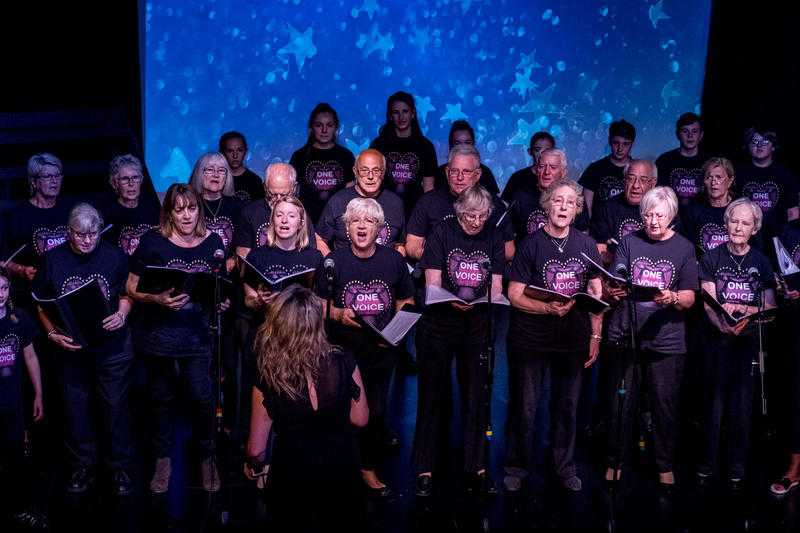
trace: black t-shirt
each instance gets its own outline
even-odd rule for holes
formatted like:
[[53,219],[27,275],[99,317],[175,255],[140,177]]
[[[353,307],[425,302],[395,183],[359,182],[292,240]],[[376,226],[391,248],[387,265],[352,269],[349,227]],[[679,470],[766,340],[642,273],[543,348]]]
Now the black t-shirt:
[[713,207],[702,197],[698,197],[695,202],[690,203],[681,207],[682,233],[695,244],[697,250],[703,254],[727,242],[729,238],[724,223],[724,213],[727,207]]
[[592,215],[594,217],[595,210],[611,198],[620,194],[624,191],[624,166],[618,166],[611,162],[610,155],[599,160],[592,162],[584,171],[579,180],[579,184],[588,190],[593,192]]
[[120,248],[128,256],[132,255],[136,249],[143,234],[159,224],[160,209],[159,204],[141,199],[136,208],[128,208],[121,205],[118,200],[114,199],[107,203],[103,204],[103,216],[105,224],[112,226],[102,235],[106,241]]
[[658,173],[658,185],[671,187],[677,196],[680,204],[686,204],[690,202],[698,195],[702,193],[704,186],[702,167],[706,160],[706,156],[701,151],[694,157],[681,156],[679,148],[661,154],[655,161]]
[[217,200],[202,200],[203,212],[207,229],[217,234],[222,240],[226,254],[231,254],[233,251],[230,245],[237,230],[236,222],[240,220],[240,214],[244,205],[242,201],[235,196],[227,197],[224,196]]
[[784,167],[776,162],[765,168],[757,167],[749,161],[736,167],[736,181],[739,186],[740,196],[748,197],[760,206],[764,215],[763,228],[766,238],[779,235],[787,221],[787,210],[798,205],[798,184],[795,177]]
[[[541,192],[535,182],[531,184],[525,184],[516,188],[508,203],[513,203],[510,214],[517,241],[543,227],[547,221],[547,214],[540,204]],[[590,222],[587,211],[583,209],[576,217],[573,226],[580,231],[586,231],[589,227]]]
[[[239,221],[235,223],[236,230],[233,240],[233,247],[243,247],[253,249],[257,247],[266,245],[267,239],[267,229],[270,223],[271,213],[271,209],[265,200],[256,200],[247,205],[240,210]],[[310,218],[306,217],[307,226],[309,238],[309,246],[315,249],[314,227]]]
[[262,180],[257,174],[246,168],[240,176],[233,176],[235,195],[239,200],[245,203],[255,200],[262,199],[265,197],[264,185]]
[[[656,286],[674,291],[699,289],[698,267],[693,244],[677,232],[668,239],[661,241],[652,240],[641,230],[623,237],[616,251],[613,265],[624,265],[630,273],[635,284],[647,286]],[[685,312],[677,310],[672,305],[663,307],[651,301],[636,301],[636,310],[639,348],[665,354],[682,354],[686,352],[685,331]],[[624,341],[627,335],[628,313],[627,305],[630,301],[626,299],[613,310],[609,325],[609,338],[613,341]]]
[[[457,197],[448,189],[436,189],[424,194],[415,207],[407,224],[406,233],[426,238],[437,224],[449,218],[455,218],[454,204]],[[495,227],[499,219],[506,212],[506,205],[497,197],[493,197],[494,209],[490,218],[486,223],[487,227]],[[503,241],[506,242],[514,240],[514,230],[509,216],[505,216],[498,228]]]
[[[317,234],[330,244],[332,239],[335,248],[350,246],[350,239],[343,218],[348,204],[352,199],[360,197],[355,187],[350,187],[342,190],[333,195],[323,210],[316,228]],[[383,209],[385,222],[383,227],[379,231],[377,243],[386,246],[392,246],[396,243],[405,241],[405,213],[402,199],[393,192],[382,189],[378,196],[374,198]]]
[[504,244],[501,239],[491,239],[492,232],[485,226],[477,235],[469,235],[464,232],[456,218],[450,218],[435,227],[430,235],[426,240],[425,249],[419,264],[420,268],[440,270],[442,274],[442,287],[464,300],[468,302],[484,296],[491,281],[488,270],[482,265],[485,260],[490,259],[492,274],[503,274],[505,267]]
[[[376,246],[374,254],[368,258],[360,258],[354,255],[350,247],[345,247],[335,250],[329,255],[335,262],[334,271],[333,298],[335,307],[354,309],[356,315],[375,317],[377,327],[384,327],[395,314],[395,302],[413,296],[413,283],[403,256],[395,250],[387,247]],[[316,275],[317,292],[323,299],[329,296],[324,272],[321,266]]]
[[38,267],[42,256],[45,252],[58,246],[67,240],[69,214],[75,203],[74,199],[60,198],[53,207],[44,209],[35,206],[27,200],[22,201],[4,214],[3,227],[5,231],[4,246],[6,253],[6,257],[17,250],[23,243],[27,245],[12,261],[22,265]]
[[316,222],[322,212],[325,205],[334,194],[344,188],[347,183],[354,180],[353,168],[355,164],[355,159],[351,151],[339,145],[335,145],[329,149],[321,149],[311,146],[302,148],[294,152],[289,162],[296,169],[299,188],[299,196],[311,220]]
[[[568,295],[586,291],[589,280],[597,277],[597,273],[592,270],[589,262],[584,259],[583,252],[599,264],[601,260],[594,239],[572,228],[569,233],[563,252],[559,252],[548,233],[544,229],[540,229],[522,239],[518,247],[509,272],[509,280],[517,282],[549,289]],[[545,346],[549,349],[571,351],[582,349],[587,346],[590,329],[589,314],[574,308],[563,318],[547,315],[532,314],[513,308],[515,322],[520,324],[537,337],[537,345]]]
[[624,194],[619,194],[601,205],[595,210],[590,225],[590,234],[599,243],[606,243],[612,238],[619,242],[625,236],[642,228],[643,224],[639,206],[628,203]]
[[781,241],[789,254],[796,265],[800,266],[800,220],[797,219],[790,222],[785,226],[781,236]]
[[[179,310],[174,311],[158,304],[140,304],[143,310],[134,324],[134,343],[141,352],[152,355],[170,357],[200,356],[210,354],[210,309],[201,304],[191,301]],[[214,251],[223,248],[222,240],[217,234],[212,232],[199,244],[192,248],[183,248],[174,244],[157,230],[151,230],[142,237],[140,244],[132,258],[131,272],[141,277],[146,266],[165,266],[197,272],[212,272],[215,266]]]
[[536,187],[538,182],[538,178],[536,174],[534,165],[516,171],[509,177],[501,196],[507,203],[510,203],[515,192],[519,189],[525,187]]
[[384,187],[396,193],[403,199],[406,214],[410,213],[423,192],[422,183],[422,177],[434,177],[437,169],[437,162],[435,149],[432,143],[424,136],[413,136],[405,138],[390,135],[375,138],[369,146],[378,150],[386,157],[386,171]]
[[[732,256],[727,245],[716,248],[703,255],[700,264],[700,280],[714,282],[716,291],[716,299],[721,303],[732,303],[758,307],[760,305],[757,288],[770,289],[775,287],[774,273],[768,258],[761,252],[752,246],[745,256]],[[749,271],[753,268],[759,271],[757,275]]]
[[[68,242],[48,252],[43,256],[42,264],[33,281],[33,290],[39,297],[52,298],[60,296],[94,279],[98,280],[102,291],[113,312],[118,309],[119,297],[126,293],[125,285],[128,279],[129,265],[128,258],[120,248],[101,240],[93,251],[87,254],[74,253]],[[127,324],[121,328],[107,334],[104,343],[100,346],[88,346],[87,350],[113,354],[122,352],[127,335]]]
[[24,356],[23,349],[31,344],[34,333],[34,325],[25,311],[17,309],[13,312],[16,320],[12,320],[8,312],[0,321],[0,410],[15,410],[21,406],[22,380]]
[[[496,179],[490,168],[481,163],[481,175],[478,183],[488,190],[492,195],[498,195],[500,191],[496,181]],[[446,173],[447,162],[437,168],[435,176],[435,188],[448,188]]]

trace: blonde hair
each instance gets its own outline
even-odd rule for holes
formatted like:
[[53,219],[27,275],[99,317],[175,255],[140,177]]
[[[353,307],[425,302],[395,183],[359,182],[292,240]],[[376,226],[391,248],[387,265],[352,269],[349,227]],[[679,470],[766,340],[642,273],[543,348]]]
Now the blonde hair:
[[300,221],[297,237],[295,243],[295,249],[300,250],[306,248],[309,244],[308,227],[306,221],[306,211],[301,201],[296,197],[292,196],[288,196],[275,204],[271,211],[269,224],[267,228],[266,243],[267,246],[274,246],[278,238],[275,228],[274,217],[279,205],[283,203],[287,203],[296,207],[299,213]]
[[640,215],[643,216],[657,205],[662,203],[666,204],[670,217],[670,221],[673,221],[678,211],[678,200],[672,188],[664,186],[658,186],[648,191],[643,197],[640,203]]
[[321,302],[310,290],[294,284],[277,294],[267,306],[265,320],[258,330],[254,346],[259,374],[269,388],[292,399],[300,398],[307,381],[316,382],[321,368],[332,349],[325,333]]

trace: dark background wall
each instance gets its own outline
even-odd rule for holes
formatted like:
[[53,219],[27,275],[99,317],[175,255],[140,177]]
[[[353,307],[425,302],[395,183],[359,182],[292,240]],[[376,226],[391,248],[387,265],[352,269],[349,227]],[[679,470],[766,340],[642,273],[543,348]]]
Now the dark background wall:
[[[55,5],[30,4],[11,10],[5,8],[4,19],[9,30],[2,33],[4,97],[0,100],[0,201],[24,195],[24,165],[29,155],[42,150],[53,151],[66,163],[66,190],[71,193],[103,189],[106,181],[107,161],[114,155],[128,151],[141,156],[143,135],[139,36],[142,14],[138,0],[122,0],[101,6],[78,3]],[[800,61],[789,3],[763,2],[756,5],[717,0],[713,2],[703,105],[706,127],[705,145],[710,153],[741,157],[741,131],[753,123],[770,124],[778,129],[781,145],[778,157],[800,175],[799,130]]]

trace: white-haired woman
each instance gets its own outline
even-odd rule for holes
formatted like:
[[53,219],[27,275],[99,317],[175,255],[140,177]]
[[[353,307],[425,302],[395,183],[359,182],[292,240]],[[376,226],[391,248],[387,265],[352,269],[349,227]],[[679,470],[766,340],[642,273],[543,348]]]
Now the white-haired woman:
[[343,216],[350,235],[351,246],[335,249],[329,256],[334,262],[332,294],[329,289],[324,270],[318,271],[316,279],[318,293],[324,298],[331,298],[332,338],[354,353],[364,380],[370,412],[370,419],[367,427],[361,430],[360,443],[362,466],[362,476],[371,494],[378,497],[388,497],[392,492],[376,475],[376,466],[380,462],[387,408],[389,383],[397,358],[397,350],[385,345],[367,328],[362,327],[357,317],[372,321],[381,329],[391,320],[397,310],[413,301],[413,284],[403,257],[397,250],[377,244],[378,233],[384,222],[384,213],[378,202],[370,198],[356,198],[350,201]]
[[[65,444],[70,456],[71,476],[66,488],[69,493],[83,493],[92,484],[102,449],[110,452],[103,460],[113,473],[112,488],[117,495],[128,495],[133,487],[128,473],[132,465],[132,447],[129,426],[128,394],[132,356],[131,342],[126,320],[131,308],[131,302],[124,289],[128,276],[128,258],[120,249],[99,239],[104,221],[95,208],[87,204],[78,204],[70,213],[68,220],[68,243],[47,252],[33,282],[34,292],[41,297],[57,297],[96,279],[104,296],[114,311],[102,321],[103,336],[82,346],[64,332],[55,327],[54,319],[39,309],[39,317],[50,342],[61,350],[59,354],[66,427]],[[102,428],[94,428],[92,412],[98,403]]]
[[[200,157],[194,166],[190,181],[190,185],[201,199],[202,209],[207,229],[219,235],[223,242],[225,251],[232,253],[231,246],[236,229],[235,224],[239,218],[244,203],[235,195],[234,182],[229,165],[223,154],[216,152],[209,152]],[[233,261],[229,261],[228,270],[233,267]]]
[[669,187],[655,187],[644,194],[639,206],[644,228],[621,239],[612,263],[616,270],[628,272],[634,285],[649,287],[652,292],[634,289],[634,294],[628,296],[626,289],[607,287],[607,294],[620,304],[613,309],[609,322],[609,340],[611,344],[624,347],[629,337],[629,305],[634,305],[638,354],[637,359],[621,356],[628,353],[623,347],[619,355],[609,359],[616,368],[612,369],[613,383],[618,383],[621,372],[625,373],[628,389],[623,406],[622,441],[617,443],[617,394],[608,413],[610,417],[609,467],[606,473],[606,480],[619,479],[621,473],[613,468],[627,457],[632,438],[632,426],[643,380],[650,396],[654,425],[653,439],[655,460],[661,488],[668,492],[674,484],[673,461],[677,427],[678,400],[686,350],[685,313],[694,304],[698,281],[698,269],[693,244],[670,228],[677,213],[678,203],[675,193]]
[[[488,414],[484,408],[480,394],[485,383],[486,375],[480,364],[480,355],[486,351],[488,339],[487,308],[453,302],[427,307],[419,324],[416,337],[419,372],[418,407],[413,456],[417,496],[427,496],[431,493],[434,473],[438,472],[436,460],[440,452],[440,443],[447,440],[451,409],[451,390],[450,369],[455,358],[460,392],[464,457],[464,472],[473,486],[481,484],[486,478],[484,431]],[[493,199],[486,189],[476,184],[462,191],[454,202],[455,217],[446,219],[436,226],[426,240],[425,249],[419,264],[425,271],[425,287],[441,287],[468,302],[484,297],[491,283],[493,298],[502,294],[502,273],[505,267],[503,236],[488,223],[493,211]]]
[[[711,327],[706,329],[704,385],[705,398],[704,411],[705,446],[698,469],[698,484],[703,485],[716,473],[722,429],[727,429],[722,462],[726,468],[726,479],[732,490],[739,490],[746,475],[753,397],[753,385],[752,362],[757,359],[759,346],[756,324],[745,318],[733,326],[706,302],[705,311]],[[737,318],[775,306],[774,275],[769,259],[757,249],[750,246],[749,241],[761,228],[763,217],[760,207],[747,198],[740,198],[730,203],[723,214],[729,242],[705,253],[700,264],[701,287],[718,301],[728,313]]]
[[116,201],[105,202],[102,208],[104,221],[112,226],[103,235],[104,239],[120,248],[128,255],[132,255],[136,249],[142,235],[150,229],[158,225],[160,205],[148,195],[142,195],[142,186],[144,179],[144,170],[140,160],[131,154],[127,154],[113,157],[109,166],[109,182],[116,195]]
[[[568,490],[579,491],[583,485],[573,462],[576,430],[576,414],[583,370],[593,364],[599,353],[603,316],[574,308],[574,302],[561,303],[534,298],[525,293],[526,286],[533,285],[569,295],[584,291],[599,298],[603,295],[600,279],[583,254],[600,263],[600,257],[595,240],[571,227],[584,206],[582,188],[573,180],[561,178],[553,181],[541,195],[540,204],[547,217],[543,227],[523,239],[519,246],[510,270],[509,298],[513,307],[508,336],[508,352],[512,378],[509,419],[515,426],[510,433],[515,439],[508,444],[508,464],[530,470],[536,463],[532,455],[535,432],[536,410],[548,371],[552,381],[551,420],[553,464],[562,486]],[[548,161],[546,150],[540,158],[539,163]]]

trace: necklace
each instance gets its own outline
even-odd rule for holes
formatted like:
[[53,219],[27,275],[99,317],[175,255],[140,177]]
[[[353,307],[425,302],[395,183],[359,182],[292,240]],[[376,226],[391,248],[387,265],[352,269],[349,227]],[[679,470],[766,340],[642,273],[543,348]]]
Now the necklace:
[[203,201],[204,205],[208,211],[212,214],[212,219],[216,219],[217,215],[221,208],[223,201],[223,197],[220,197],[219,200],[216,210],[212,210],[205,198],[203,198]]
[[731,253],[730,249],[726,246],[728,254],[732,261],[737,265],[737,268],[740,272],[742,269],[742,265],[747,258],[750,252],[750,250],[748,250],[745,254],[741,256],[741,259],[737,261],[736,256],[732,253]]
[[550,239],[557,249],[559,253],[563,253],[569,238],[569,233],[567,236],[561,239],[550,236]]

